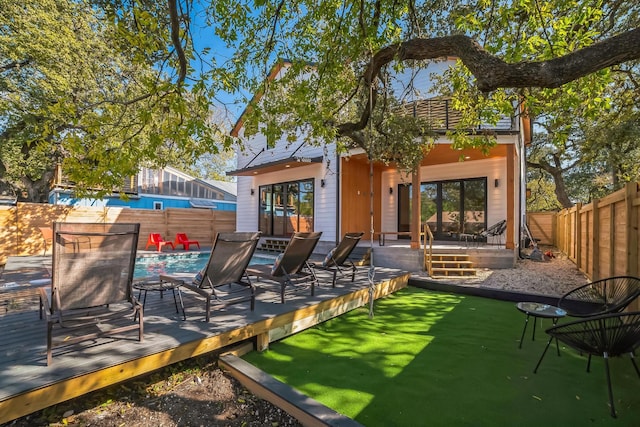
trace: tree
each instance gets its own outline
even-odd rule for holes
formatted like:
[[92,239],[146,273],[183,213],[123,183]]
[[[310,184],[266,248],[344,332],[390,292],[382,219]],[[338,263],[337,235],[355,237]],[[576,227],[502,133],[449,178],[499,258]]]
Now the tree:
[[[440,85],[440,94],[449,96],[463,113],[465,130],[523,108],[534,117],[559,105],[564,109],[580,104],[586,118],[595,116],[610,101],[601,94],[625,63],[630,71],[640,56],[639,6],[635,2],[590,0],[521,1],[494,0],[393,2],[388,0],[331,2],[324,0],[275,1],[217,0],[209,4],[191,0],[168,0],[162,3],[150,0],[30,0],[23,6],[0,0],[5,20],[0,27],[0,41],[14,44],[1,53],[0,75],[18,89],[22,82],[33,85],[34,111],[22,111],[17,102],[8,107],[12,130],[23,121],[30,133],[17,139],[28,142],[28,151],[37,146],[59,161],[76,182],[86,187],[114,185],[141,163],[169,161],[177,157],[188,159],[229,146],[231,141],[207,123],[208,106],[223,92],[232,93],[249,106],[243,119],[247,135],[258,131],[258,122],[269,139],[298,137],[301,131],[312,144],[340,140],[342,149],[356,144],[369,150],[377,160],[393,161],[410,170],[433,142],[428,123],[413,121],[398,108],[420,89],[408,86],[401,94],[391,91],[392,71],[453,55],[461,59],[458,66],[450,71]],[[76,7],[89,18],[85,31],[60,32],[67,39],[14,27],[13,22],[24,23],[52,18],[43,11],[54,10],[58,21],[75,30],[80,20],[73,20]],[[452,134],[457,146],[491,146],[493,135]],[[294,62],[282,79],[264,82],[270,67],[285,57]],[[72,75],[74,85],[48,78],[54,66],[61,69],[60,76]],[[5,82],[0,84],[3,102],[9,97]],[[32,16],[20,7],[33,7],[40,12]],[[261,94],[260,102],[252,102],[247,94]],[[58,51],[66,53],[58,63],[52,59]],[[56,28],[51,22],[33,27]],[[51,85],[47,98],[39,92]],[[81,91],[90,81],[92,90]],[[193,36],[200,31],[197,45]]]
[[[263,123],[267,138],[293,137],[297,130],[307,129],[310,141],[348,138],[344,145],[356,144],[370,151],[372,140],[378,159],[394,158],[411,168],[429,146],[428,138],[417,144],[414,137],[425,132],[425,124],[416,124],[411,136],[397,106],[408,100],[419,88],[409,88],[402,94],[391,93],[391,72],[410,66],[421,66],[422,62],[448,56],[460,57],[460,65],[441,80],[441,94],[451,96],[464,115],[463,127],[471,130],[479,121],[492,122],[505,113],[513,113],[514,105],[524,105],[531,116],[557,108],[550,102],[559,101],[562,109],[581,104],[584,117],[593,116],[609,103],[602,95],[616,64],[631,63],[640,57],[640,30],[637,26],[638,6],[628,2],[574,1],[531,2],[491,1],[439,1],[398,3],[380,0],[372,2],[257,2],[250,7],[240,1],[217,2],[212,11],[213,19],[224,20],[224,10],[235,10],[234,19],[246,25],[223,27],[220,33],[224,40],[237,45],[235,64],[252,67],[254,79],[246,80],[253,93],[265,93],[260,104],[254,104],[245,119],[248,133],[257,132],[257,123]],[[294,59],[294,64],[282,79],[265,83],[262,79],[269,63],[278,58]],[[487,146],[493,142],[492,135],[478,135],[468,138],[459,133],[453,136],[458,145]],[[316,73],[309,73],[309,64],[313,64]]]
[[[173,54],[153,35],[165,32],[147,12],[134,10],[134,21],[109,9],[96,9],[89,1],[47,0],[30,0],[23,2],[0,0],[0,8],[3,12],[0,19],[0,93],[0,141],[2,147],[0,177],[20,194],[28,192],[27,200],[44,201],[56,164],[60,164],[66,178],[75,183],[78,191],[104,193],[121,188],[125,180],[136,173],[141,165],[163,165],[177,159],[196,159],[205,152],[216,152],[220,141],[219,130],[208,122],[209,100],[205,88],[196,85],[188,90],[184,85],[184,77],[171,60]],[[141,31],[136,38],[127,37],[136,25],[153,33],[147,38]]]

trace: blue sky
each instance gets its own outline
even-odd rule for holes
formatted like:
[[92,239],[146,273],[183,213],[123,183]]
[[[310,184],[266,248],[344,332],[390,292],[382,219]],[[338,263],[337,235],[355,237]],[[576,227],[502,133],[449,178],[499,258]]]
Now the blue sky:
[[[204,48],[210,48],[209,58],[215,58],[215,62],[219,65],[232,59],[233,51],[226,46],[215,33],[214,28],[210,26],[206,23],[206,13],[204,9],[208,4],[208,0],[194,1],[194,8],[191,13],[191,31],[196,52],[201,54]],[[218,92],[213,103],[218,107],[225,106],[233,117],[233,121],[237,120],[244,110],[246,105],[242,98],[242,94],[233,94],[225,92]],[[198,60],[194,60],[191,65],[197,70],[207,65]],[[251,94],[243,94],[250,98]]]

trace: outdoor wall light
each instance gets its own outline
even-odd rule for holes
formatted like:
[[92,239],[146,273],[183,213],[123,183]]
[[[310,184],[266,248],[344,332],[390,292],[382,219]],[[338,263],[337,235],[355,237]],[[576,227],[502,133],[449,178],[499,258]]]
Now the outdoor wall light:
[[496,178],[494,181],[494,185],[496,189],[497,188],[499,187],[499,179]]
[[254,195],[255,191],[253,188],[251,188],[250,193],[252,196]]
[[326,180],[322,179],[320,181],[320,185],[323,189],[325,186],[325,181]]
[[393,194],[393,187],[389,187],[389,194]]

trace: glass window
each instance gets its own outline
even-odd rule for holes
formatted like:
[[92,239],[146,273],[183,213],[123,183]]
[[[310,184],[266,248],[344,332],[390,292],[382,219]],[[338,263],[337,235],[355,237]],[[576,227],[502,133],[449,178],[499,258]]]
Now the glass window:
[[266,235],[288,237],[298,231],[313,231],[313,225],[314,187],[313,180],[298,181],[260,186],[259,229]]
[[[421,222],[426,222],[437,239],[445,240],[458,238],[459,233],[477,233],[486,227],[486,178],[473,178],[460,180],[430,182],[421,184]],[[398,231],[409,231],[411,222],[411,199],[412,185],[399,186]]]

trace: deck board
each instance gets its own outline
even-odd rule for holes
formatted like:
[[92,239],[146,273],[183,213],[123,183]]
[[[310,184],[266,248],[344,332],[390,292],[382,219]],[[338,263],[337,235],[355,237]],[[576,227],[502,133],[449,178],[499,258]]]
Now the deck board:
[[[137,331],[124,332],[116,338],[102,338],[67,347],[55,349],[52,366],[46,366],[46,324],[39,318],[37,296],[16,312],[9,311],[0,313],[0,424],[59,402],[157,369],[170,364],[277,330],[277,337],[284,330],[296,330],[340,314],[339,306],[345,311],[366,303],[368,293],[368,283],[365,269],[353,283],[347,280],[338,282],[336,288],[331,288],[330,277],[321,275],[321,286],[316,288],[316,296],[311,296],[309,288],[286,293],[286,303],[281,305],[279,293],[267,291],[264,283],[257,283],[258,292],[255,310],[250,312],[249,303],[237,304],[212,313],[211,322],[205,322],[205,303],[198,295],[187,290],[182,291],[187,318],[185,322],[176,310],[171,292],[165,293],[161,300],[159,292],[148,292],[144,314],[144,342],[137,342]],[[409,274],[399,270],[378,268],[376,272],[376,291],[374,298],[381,297],[407,285]],[[289,325],[302,319],[312,319],[293,328]]]

